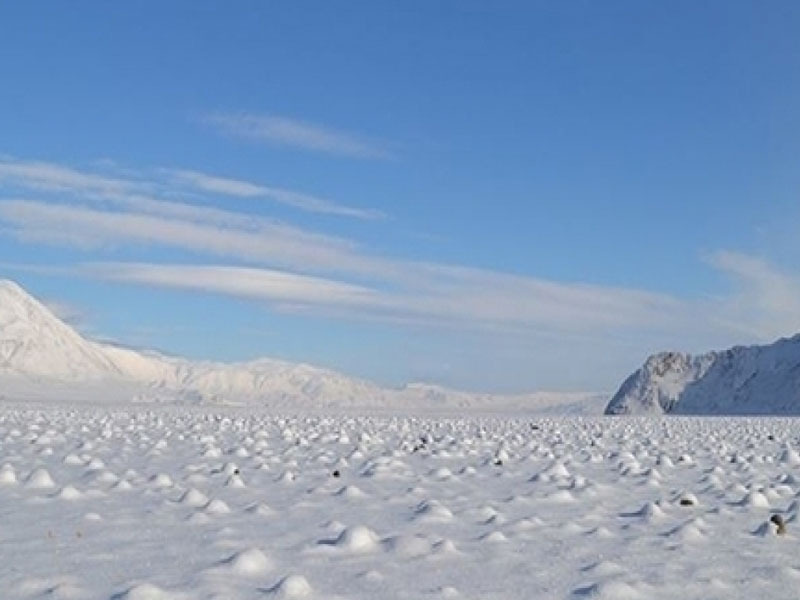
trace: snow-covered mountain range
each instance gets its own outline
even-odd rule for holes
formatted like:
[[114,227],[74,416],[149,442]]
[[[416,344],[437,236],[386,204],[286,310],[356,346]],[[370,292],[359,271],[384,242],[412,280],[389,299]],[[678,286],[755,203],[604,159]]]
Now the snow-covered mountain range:
[[269,359],[233,364],[190,360],[116,346],[87,339],[56,317],[50,310],[15,283],[0,279],[0,393],[17,397],[57,395],[108,397],[118,401],[127,399],[142,402],[199,402],[260,405],[284,408],[330,408],[495,409],[528,409],[547,412],[600,412],[604,400],[600,394],[543,392],[515,395],[495,395],[460,392],[426,384],[411,384],[399,389],[383,388],[371,382],[313,366]]
[[628,377],[606,407],[605,414],[720,414],[737,415],[780,414],[800,414],[800,334],[765,346],[739,346],[723,351],[694,356],[682,353],[668,352],[650,356],[642,367]]

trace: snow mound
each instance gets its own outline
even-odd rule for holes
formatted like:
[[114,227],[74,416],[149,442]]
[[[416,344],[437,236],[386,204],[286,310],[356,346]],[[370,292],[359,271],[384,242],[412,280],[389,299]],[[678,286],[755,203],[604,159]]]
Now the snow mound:
[[335,492],[335,495],[348,499],[353,500],[363,499],[367,497],[367,494],[358,487],[354,485],[347,485],[349,486],[344,486]]
[[171,477],[165,473],[159,473],[150,478],[150,483],[153,487],[158,488],[168,488],[173,486],[173,482]]
[[289,575],[276,584],[274,587],[269,590],[270,594],[276,598],[289,600],[304,599],[312,596],[313,590],[306,578],[300,575]]
[[245,576],[252,577],[260,575],[268,571],[271,567],[271,563],[265,554],[259,548],[249,548],[235,554],[228,559],[224,563],[232,573]]
[[613,580],[611,581],[598,583],[576,590],[575,596],[579,598],[590,598],[600,600],[635,600],[644,599],[648,597],[640,585],[629,584],[623,581]]
[[206,506],[209,502],[208,497],[202,492],[195,488],[191,488],[182,495],[179,502],[190,507],[198,508]]
[[363,525],[355,525],[357,526],[348,527],[342,531],[332,545],[338,548],[349,553],[358,554],[374,552],[379,549],[379,544],[380,538],[373,530]]
[[421,502],[416,509],[416,514],[419,519],[430,521],[449,521],[454,518],[452,512],[447,506],[436,500],[432,499]]
[[68,485],[63,487],[59,493],[59,498],[70,501],[73,500],[77,500],[83,497],[83,493],[82,493],[72,485]]
[[791,465],[800,465],[800,453],[799,453],[787,443],[784,447],[779,459],[783,463]]
[[11,465],[5,464],[0,470],[0,485],[13,485],[17,483],[17,478],[16,473],[14,469]]
[[182,600],[183,596],[168,592],[157,586],[149,583],[142,583],[132,587],[125,592],[113,598],[120,600]]
[[212,499],[205,508],[205,510],[208,514],[221,515],[225,514],[229,514],[231,511],[227,503],[222,500],[218,499]]
[[754,490],[749,492],[740,500],[739,505],[752,508],[770,508],[770,504],[769,500],[765,494],[758,490]]
[[666,515],[666,514],[658,502],[648,502],[637,511],[631,514],[630,516],[637,516],[649,522],[652,521],[657,521],[663,519]]
[[52,488],[56,485],[47,469],[41,467],[31,472],[26,480],[26,487],[33,489],[47,489]]

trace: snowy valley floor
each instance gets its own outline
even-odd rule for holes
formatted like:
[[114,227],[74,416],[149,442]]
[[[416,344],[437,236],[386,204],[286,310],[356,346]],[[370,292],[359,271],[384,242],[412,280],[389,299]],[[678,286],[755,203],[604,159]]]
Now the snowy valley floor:
[[[0,585],[3,598],[229,599],[246,598],[388,599],[445,598],[500,599],[563,598],[797,598],[800,587],[800,523],[795,523],[800,489],[800,458],[796,452],[800,419],[698,418],[634,419],[623,418],[315,416],[281,417],[238,411],[22,406],[5,403],[0,405]],[[779,536],[769,518],[778,513],[786,522],[786,532]]]

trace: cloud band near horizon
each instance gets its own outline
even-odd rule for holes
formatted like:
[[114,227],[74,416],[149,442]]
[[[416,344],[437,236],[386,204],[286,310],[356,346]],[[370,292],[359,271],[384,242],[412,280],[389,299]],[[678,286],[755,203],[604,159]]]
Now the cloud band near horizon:
[[[75,274],[138,285],[188,289],[255,300],[281,310],[289,306],[349,319],[380,319],[396,323],[427,323],[521,335],[536,331],[573,334],[690,335],[710,338],[739,335],[764,339],[800,328],[800,284],[797,276],[779,271],[765,261],[732,252],[718,252],[706,260],[710,266],[730,276],[736,289],[726,297],[688,299],[636,289],[557,281],[464,266],[382,257],[350,240],[238,212],[160,197],[162,181],[140,182],[87,173],[53,164],[0,161],[0,191],[4,180],[39,196],[36,200],[0,197],[0,225],[2,233],[29,243],[100,249],[122,247],[143,250],[153,246],[176,248],[205,258],[197,265],[127,262],[74,265]],[[260,186],[204,175],[195,171],[171,171],[168,176],[210,191],[245,196],[263,193]],[[69,191],[68,199],[52,193]]]

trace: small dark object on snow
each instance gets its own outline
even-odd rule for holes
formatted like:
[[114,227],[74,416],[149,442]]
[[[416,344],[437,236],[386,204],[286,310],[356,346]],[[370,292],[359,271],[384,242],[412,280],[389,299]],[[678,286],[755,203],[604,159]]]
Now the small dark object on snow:
[[240,475],[240,470],[237,468],[233,470],[233,475]]
[[341,475],[339,470],[334,470],[332,474],[333,477],[335,478],[339,478],[340,476]]
[[494,465],[497,466],[502,466],[503,464],[503,463],[502,459],[497,458],[496,460],[495,458]]
[[784,520],[781,515],[777,514],[773,514],[769,520],[778,527],[776,532],[778,535],[782,535],[786,533],[786,524]]
[[770,434],[766,437],[771,441],[774,441],[775,439],[774,435]]
[[679,501],[679,505],[682,506],[690,506],[694,505],[694,501],[691,498],[687,497],[682,497]]

